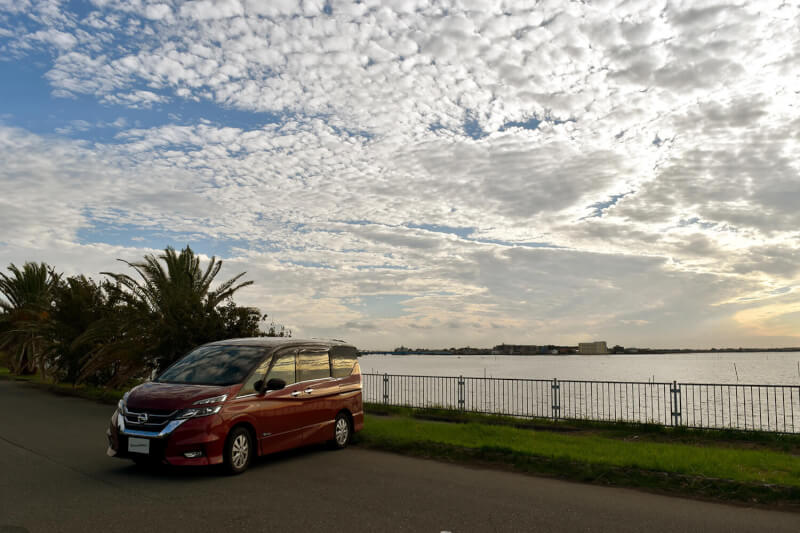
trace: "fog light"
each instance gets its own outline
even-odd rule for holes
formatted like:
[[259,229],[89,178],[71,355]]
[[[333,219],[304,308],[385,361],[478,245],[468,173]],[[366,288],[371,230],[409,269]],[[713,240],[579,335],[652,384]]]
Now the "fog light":
[[187,458],[195,458],[200,457],[204,454],[203,453],[202,451],[191,451],[187,452],[183,452],[185,453],[183,455]]

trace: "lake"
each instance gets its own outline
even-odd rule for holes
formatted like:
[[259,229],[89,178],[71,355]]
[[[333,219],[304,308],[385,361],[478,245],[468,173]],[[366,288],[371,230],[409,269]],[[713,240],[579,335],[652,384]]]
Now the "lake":
[[502,356],[408,355],[366,355],[359,358],[362,372],[367,373],[479,377],[545,379],[616,381],[641,381],[734,384],[738,383],[796,385],[800,384],[800,352],[754,352],[748,353],[641,354],[542,356]]

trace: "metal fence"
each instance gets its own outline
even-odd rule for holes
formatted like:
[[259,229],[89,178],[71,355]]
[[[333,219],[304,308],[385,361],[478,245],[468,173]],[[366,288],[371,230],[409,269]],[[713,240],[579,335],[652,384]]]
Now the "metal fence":
[[696,428],[749,430],[800,434],[800,386],[776,385],[712,384],[653,382],[627,382],[494,378],[364,374],[364,401],[373,403],[420,408],[443,408],[468,412],[534,418],[645,423]]

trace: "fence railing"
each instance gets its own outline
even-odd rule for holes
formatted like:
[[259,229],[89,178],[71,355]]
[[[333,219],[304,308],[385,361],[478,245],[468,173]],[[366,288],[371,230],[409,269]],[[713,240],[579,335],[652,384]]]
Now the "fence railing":
[[395,406],[450,409],[468,412],[534,418],[645,423],[696,428],[749,430],[800,434],[800,385],[707,384],[667,382],[630,382],[466,377],[363,374],[364,401]]

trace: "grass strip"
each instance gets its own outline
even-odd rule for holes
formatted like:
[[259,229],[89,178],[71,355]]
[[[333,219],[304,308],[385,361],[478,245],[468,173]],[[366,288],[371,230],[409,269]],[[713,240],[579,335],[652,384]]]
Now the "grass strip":
[[370,403],[365,403],[365,411],[370,414],[408,417],[426,420],[508,426],[523,429],[587,435],[594,434],[618,439],[660,442],[673,442],[697,445],[710,445],[733,447],[770,449],[800,455],[800,434],[791,434],[755,431],[702,429],[666,426],[658,424],[637,423],[616,421],[567,420],[563,419],[555,420],[544,418],[526,418],[466,412],[446,409],[397,407]]
[[604,437],[549,432],[474,423],[456,424],[401,417],[384,417],[368,415],[364,431],[359,434],[359,442],[365,447],[448,460],[486,463],[505,466],[519,471],[540,473],[582,481],[648,488],[716,499],[800,505],[800,458],[774,451],[711,447],[676,443],[630,442]]

